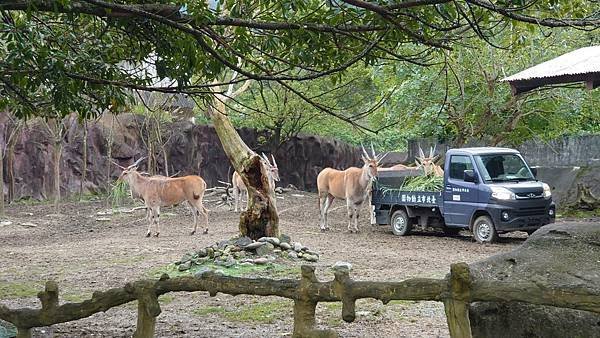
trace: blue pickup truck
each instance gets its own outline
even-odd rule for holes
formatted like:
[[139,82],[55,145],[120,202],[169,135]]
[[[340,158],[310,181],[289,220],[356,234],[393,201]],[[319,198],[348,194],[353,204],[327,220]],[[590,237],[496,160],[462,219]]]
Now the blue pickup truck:
[[442,228],[448,234],[456,233],[463,229],[469,229],[478,243],[495,242],[499,234],[514,231],[525,231],[530,234],[542,226],[555,221],[555,207],[548,184],[536,180],[537,168],[530,168],[517,150],[505,148],[488,147],[452,149],[448,150],[445,157],[443,186],[442,191],[407,191],[402,188],[404,180],[407,176],[413,176],[422,174],[421,170],[399,170],[381,171],[373,185],[372,200],[375,222],[380,225],[391,225],[393,234],[403,236],[408,234],[416,227],[433,227]]

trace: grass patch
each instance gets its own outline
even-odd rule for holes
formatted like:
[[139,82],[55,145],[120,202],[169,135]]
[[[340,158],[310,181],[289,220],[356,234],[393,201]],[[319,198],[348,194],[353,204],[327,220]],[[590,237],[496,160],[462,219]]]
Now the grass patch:
[[215,314],[225,318],[232,322],[249,322],[271,324],[278,320],[290,315],[292,306],[291,301],[275,301],[273,302],[265,302],[239,307],[234,310],[228,310],[221,307],[211,306],[198,308],[193,311],[194,314],[200,316],[205,316]]
[[43,288],[40,284],[32,282],[0,282],[0,299],[25,298],[36,297],[38,292],[43,290]]
[[593,210],[570,209],[565,209],[563,210],[559,213],[557,215],[558,218],[563,218],[567,217],[572,218],[585,218],[600,217],[600,208],[597,208]]
[[119,257],[107,260],[107,264],[108,263],[112,265],[130,265],[128,264],[143,262],[146,258],[146,257],[142,255],[137,255],[139,256],[123,257]]
[[162,305],[166,305],[171,303],[175,300],[175,296],[174,296],[170,294],[163,294],[165,295],[161,295],[158,299],[160,304]]
[[61,299],[68,302],[75,303],[80,303],[86,300],[91,299],[91,295],[86,293],[68,293],[70,294],[65,294],[60,296]]
[[228,267],[217,265],[211,262],[206,262],[199,265],[194,265],[188,270],[183,272],[178,270],[178,266],[174,264],[155,268],[149,270],[148,275],[153,278],[158,278],[165,273],[172,277],[186,276],[193,275],[199,271],[208,268],[215,271],[218,270],[222,271],[224,275],[236,277],[269,277],[276,278],[299,277],[300,273],[300,268],[297,266],[290,266],[274,263],[270,263],[262,265],[242,265],[238,264]]
[[340,302],[324,302],[326,303],[321,303],[323,304],[325,309],[332,312],[337,312],[341,311],[342,307],[342,303]]
[[205,307],[201,307],[194,310],[193,309],[193,314],[197,315],[198,316],[206,316],[212,314],[223,314],[227,312],[224,308],[215,306],[207,306]]

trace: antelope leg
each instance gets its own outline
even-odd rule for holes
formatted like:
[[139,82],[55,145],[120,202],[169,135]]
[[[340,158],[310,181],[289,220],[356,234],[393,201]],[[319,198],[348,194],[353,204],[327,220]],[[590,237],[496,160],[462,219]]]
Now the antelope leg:
[[148,206],[146,206],[146,219],[148,223],[147,234],[146,232],[146,237],[150,237],[151,235],[151,228],[154,221],[153,214],[153,209],[152,209]]
[[160,214],[160,206],[159,206],[154,209],[155,217],[155,229],[156,231],[154,236],[157,237],[158,237],[160,232],[159,228]]

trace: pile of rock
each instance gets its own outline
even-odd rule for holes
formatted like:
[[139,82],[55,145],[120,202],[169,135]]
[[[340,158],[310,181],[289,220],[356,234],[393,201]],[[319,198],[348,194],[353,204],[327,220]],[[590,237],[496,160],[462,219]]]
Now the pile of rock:
[[247,237],[240,237],[222,241],[194,252],[188,253],[183,256],[180,261],[176,262],[179,271],[184,271],[188,270],[195,265],[201,265],[208,262],[225,267],[231,267],[237,264],[244,265],[261,265],[273,262],[279,258],[286,258],[311,262],[316,262],[319,258],[319,254],[310,250],[298,242],[291,243],[289,236],[283,235],[279,237],[263,237],[255,241]]

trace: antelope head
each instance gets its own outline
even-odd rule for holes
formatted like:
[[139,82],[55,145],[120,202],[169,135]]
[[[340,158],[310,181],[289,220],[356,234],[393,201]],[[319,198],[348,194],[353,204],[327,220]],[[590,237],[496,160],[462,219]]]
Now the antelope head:
[[362,153],[361,157],[364,163],[363,169],[366,168],[369,179],[372,180],[377,176],[377,171],[378,167],[383,159],[389,153],[381,154],[377,155],[372,144],[371,145],[371,154],[368,153],[362,144],[361,145]]
[[123,170],[118,179],[121,180],[127,180],[127,178],[131,175],[128,175],[132,172],[137,171],[137,169],[139,165],[146,157],[141,157],[131,165],[127,167],[124,167],[115,162],[112,162]]
[[433,173],[435,162],[438,159],[439,155],[435,155],[436,146],[430,148],[429,156],[426,157],[420,145],[419,146],[419,156],[416,157],[416,161],[415,162],[418,168],[422,167],[423,168],[426,175]]
[[261,157],[268,171],[268,172],[275,182],[276,181],[280,181],[280,178],[278,168],[274,157],[271,153],[272,164],[271,162],[268,157],[268,156],[263,153]]

